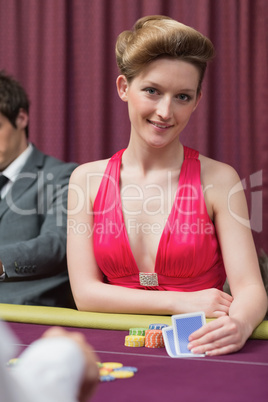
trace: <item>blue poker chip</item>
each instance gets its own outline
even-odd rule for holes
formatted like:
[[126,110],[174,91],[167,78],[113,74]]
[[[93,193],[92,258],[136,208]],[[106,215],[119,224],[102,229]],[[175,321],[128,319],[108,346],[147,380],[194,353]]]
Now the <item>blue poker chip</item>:
[[150,330],[161,330],[166,327],[168,327],[168,325],[166,324],[156,323],[154,324],[150,324],[149,327]]
[[135,367],[129,366],[122,366],[124,367],[114,369],[113,371],[129,371],[135,373],[139,370]]
[[103,375],[105,376],[100,376],[100,379],[99,377],[100,382],[107,382],[114,381],[116,378],[110,375]]

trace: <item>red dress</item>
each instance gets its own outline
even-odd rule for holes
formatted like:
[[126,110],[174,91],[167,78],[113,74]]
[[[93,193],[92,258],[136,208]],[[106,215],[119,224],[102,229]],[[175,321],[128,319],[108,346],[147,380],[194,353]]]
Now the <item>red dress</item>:
[[127,231],[124,223],[120,193],[120,174],[121,160],[124,150],[119,151],[109,160],[104,174],[93,206],[94,216],[94,251],[96,260],[108,283],[131,288],[178,291],[196,291],[209,288],[217,288],[222,290],[226,275],[221,253],[214,225],[207,212],[201,184],[199,152],[184,146],[184,159],[181,169],[176,196],[169,216],[160,239],[155,262],[155,273],[158,281],[158,285],[148,287],[140,284],[139,270],[130,247]]

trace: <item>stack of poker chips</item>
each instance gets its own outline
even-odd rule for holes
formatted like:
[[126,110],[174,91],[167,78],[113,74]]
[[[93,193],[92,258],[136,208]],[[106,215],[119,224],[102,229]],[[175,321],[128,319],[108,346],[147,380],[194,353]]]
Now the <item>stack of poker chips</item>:
[[125,337],[125,346],[132,347],[144,347],[145,341],[145,331],[148,329],[146,328],[130,328],[129,331],[129,335]]
[[145,336],[130,335],[125,337],[125,346],[132,347],[143,347],[145,344]]
[[113,381],[117,379],[121,379],[130,378],[134,376],[134,374],[139,370],[135,367],[127,366],[123,366],[123,364],[118,362],[108,362],[100,363],[99,361],[98,365],[99,369],[100,381],[103,382],[108,382]]
[[142,347],[144,346],[150,348],[160,348],[164,347],[164,342],[162,332],[162,328],[169,326],[165,324],[150,324],[149,328],[129,328],[129,335],[125,337],[125,346],[132,347]]
[[158,330],[154,329],[150,329],[145,331],[145,347],[152,348],[160,348],[165,347],[161,328]]

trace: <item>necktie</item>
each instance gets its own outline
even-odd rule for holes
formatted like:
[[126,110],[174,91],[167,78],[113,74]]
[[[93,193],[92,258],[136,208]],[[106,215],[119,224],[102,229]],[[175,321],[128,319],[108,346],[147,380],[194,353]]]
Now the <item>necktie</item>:
[[[0,193],[3,187],[8,181],[9,180],[6,176],[2,175],[0,177]],[[0,200],[1,202],[1,198],[0,196]]]

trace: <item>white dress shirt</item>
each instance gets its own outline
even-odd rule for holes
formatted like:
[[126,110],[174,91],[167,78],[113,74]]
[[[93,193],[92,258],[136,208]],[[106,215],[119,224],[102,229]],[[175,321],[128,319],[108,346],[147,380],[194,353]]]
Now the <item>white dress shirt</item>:
[[33,147],[31,143],[29,143],[28,147],[3,171],[2,172],[9,180],[6,185],[2,188],[1,195],[1,199],[3,199],[15,181],[26,162],[30,155],[33,149]]

